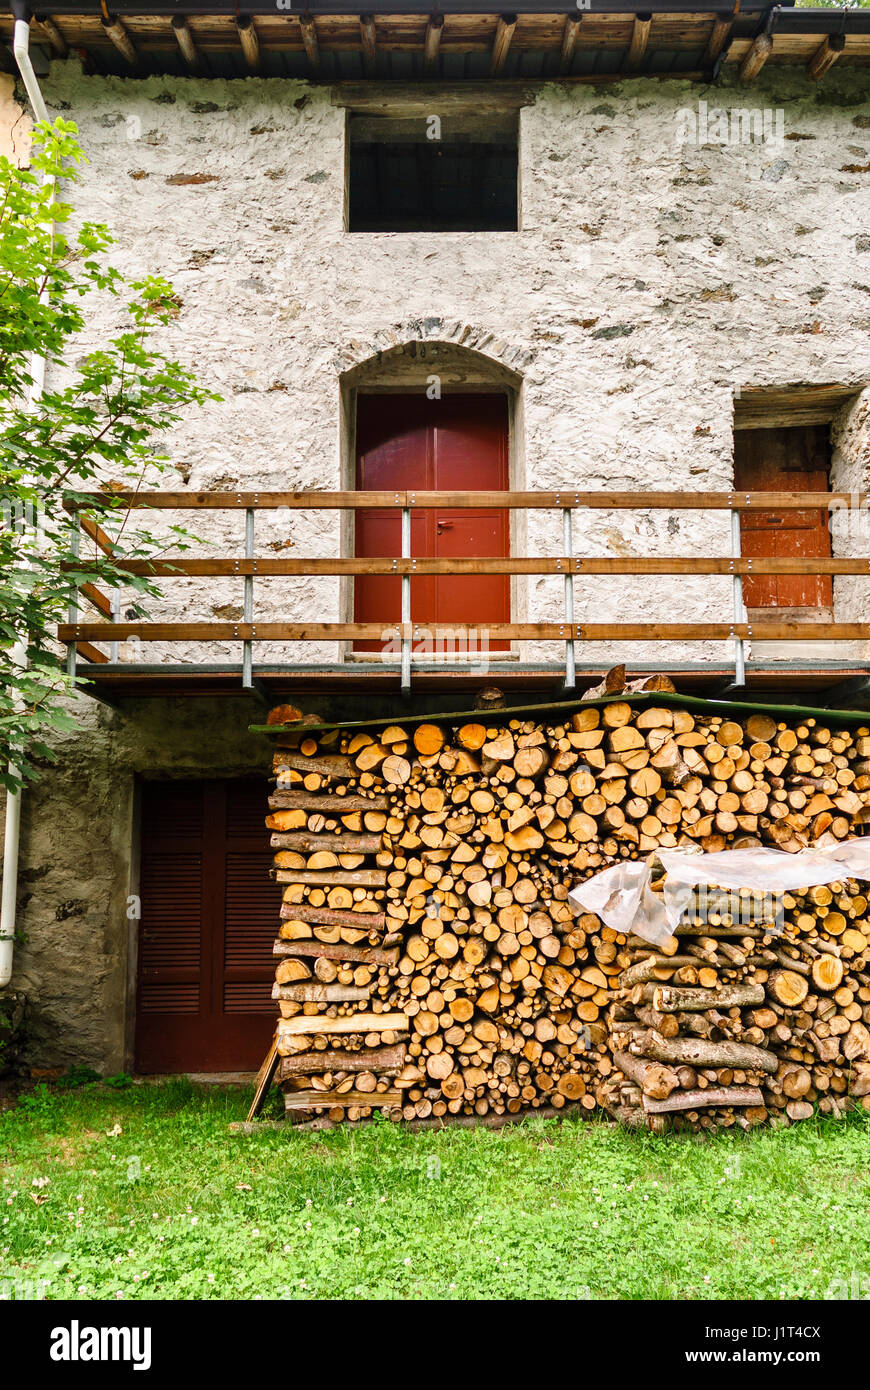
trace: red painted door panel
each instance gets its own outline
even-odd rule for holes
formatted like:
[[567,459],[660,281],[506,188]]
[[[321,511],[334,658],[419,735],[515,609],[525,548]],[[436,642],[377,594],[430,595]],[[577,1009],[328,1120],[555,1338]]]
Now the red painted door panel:
[[[418,394],[359,396],[357,412],[357,486],[358,490],[499,491],[508,489],[508,420],[506,396],[468,394],[446,396],[436,402]],[[417,625],[448,627],[459,622],[498,623],[510,621],[509,576],[417,577],[411,580],[411,618]],[[458,509],[412,515],[412,556],[454,559],[509,556],[509,512],[495,508],[470,511]],[[363,576],[355,579],[354,619],[360,622],[397,623],[401,615],[401,583],[390,576]],[[356,556],[389,557],[401,555],[401,513],[373,510],[356,512]],[[357,643],[357,650],[380,650],[380,642]],[[490,642],[493,649],[503,649],[510,644]]]
[[270,994],[275,971],[271,951],[280,911],[280,889],[269,877],[272,858],[264,822],[268,789],[265,780],[147,783],[143,789],[139,940],[135,1064],[139,1072],[254,1070],[260,1066],[274,1031],[276,1010]]
[[[829,489],[827,428],[823,425],[777,429],[739,430],[735,432],[735,488],[740,491],[823,492]],[[741,555],[748,557],[812,558],[832,555],[827,511],[775,511],[741,514]],[[743,591],[746,608],[830,607],[833,601],[832,576],[744,576]]]
[[[469,621],[509,622],[509,602],[507,577],[500,575],[476,575],[472,576],[439,576],[436,582],[434,602],[434,618],[441,625]],[[436,553],[440,558],[465,558],[471,556],[497,557],[508,554],[507,514],[502,508],[485,511],[448,510],[435,513]]]

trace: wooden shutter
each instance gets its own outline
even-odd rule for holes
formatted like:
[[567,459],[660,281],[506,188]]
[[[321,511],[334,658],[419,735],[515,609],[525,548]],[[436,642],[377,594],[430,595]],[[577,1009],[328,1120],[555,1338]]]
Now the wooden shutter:
[[[735,431],[735,488],[739,491],[824,492],[829,489],[829,446],[828,427],[819,425],[769,429],[747,429]],[[787,557],[798,558],[829,557],[832,552],[828,512],[815,510],[787,511],[773,507],[767,512],[746,512],[741,517],[741,555],[748,557]],[[774,607],[786,613],[797,611],[806,618],[805,609],[830,610],[834,601],[832,576],[778,576],[745,576],[743,583],[744,603],[749,611]]]
[[143,791],[143,825],[140,890],[142,909],[139,937],[139,982],[138,1015],[143,1019],[168,1015],[198,1016],[200,1009],[200,961],[201,957],[203,784],[197,783],[147,784]]
[[281,891],[270,878],[271,854],[264,824],[268,786],[265,780],[146,783],[142,792],[141,905],[135,1065],[142,1072],[251,1070],[259,1067],[274,1029],[276,1007],[270,996],[274,972],[272,945],[278,921]]

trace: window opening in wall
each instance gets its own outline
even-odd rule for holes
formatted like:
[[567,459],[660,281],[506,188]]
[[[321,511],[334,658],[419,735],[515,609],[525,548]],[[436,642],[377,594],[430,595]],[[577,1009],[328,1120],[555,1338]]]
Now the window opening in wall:
[[351,114],[348,119],[347,227],[350,232],[465,231],[515,231],[518,227],[518,114],[442,116],[421,111],[419,115],[392,117]]

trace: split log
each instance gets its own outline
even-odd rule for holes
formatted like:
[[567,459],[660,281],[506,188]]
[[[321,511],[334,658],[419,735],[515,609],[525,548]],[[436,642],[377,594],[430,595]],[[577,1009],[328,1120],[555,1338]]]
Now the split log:
[[310,871],[289,869],[274,869],[270,872],[277,882],[287,884],[297,884],[309,886],[324,886],[373,887],[384,886],[386,882],[386,873],[381,870],[351,870],[335,869]]
[[756,1069],[775,1074],[778,1064],[775,1055],[756,1046],[728,1041],[710,1042],[702,1039],[686,1038],[665,1039],[651,1031],[635,1036],[632,1041],[632,1052],[665,1063],[679,1063],[697,1067],[726,1067]]
[[280,915],[283,920],[296,920],[316,925],[358,928],[365,931],[379,931],[385,928],[386,919],[384,914],[376,912],[368,913],[319,907],[315,908],[305,904],[282,904]]
[[316,774],[330,781],[341,780],[348,780],[353,777],[356,770],[353,762],[349,758],[337,755],[309,756],[291,751],[283,750],[276,754],[273,763],[273,771],[278,772],[285,770],[297,771],[306,774]]
[[339,1002],[366,1001],[370,999],[370,992],[367,988],[338,984],[327,984],[312,981],[285,984],[277,983],[272,987],[272,998],[278,1000],[286,1000],[304,1002],[321,1002],[334,1003]]
[[316,794],[287,789],[278,789],[269,797],[268,804],[272,810],[291,809],[329,813],[343,813],[371,811],[386,811],[389,807],[387,796],[379,795],[368,796],[356,795]]
[[331,851],[336,854],[353,853],[369,854],[378,852],[382,846],[382,836],[356,834],[326,835],[290,832],[292,833],[275,833],[270,837],[271,848],[303,851],[304,852]]
[[762,1091],[756,1087],[712,1087],[705,1090],[694,1090],[682,1091],[662,1100],[654,1099],[645,1094],[642,1099],[645,1112],[656,1114],[723,1106],[753,1106],[764,1107],[764,1099]]
[[298,1016],[291,1019],[278,1019],[277,1030],[279,1038],[297,1034],[316,1034],[378,1032],[403,1032],[407,1030],[410,1021],[407,1015],[400,1013],[359,1013],[333,1018],[322,1016]]
[[792,968],[775,972],[768,983],[768,989],[779,1003],[789,1008],[794,1008],[801,1004],[807,996],[809,988],[807,980]]
[[325,1072],[353,1072],[370,1071],[378,1075],[392,1076],[400,1073],[405,1064],[406,1044],[397,1044],[389,1047],[365,1049],[355,1052],[327,1049],[288,1056],[279,1060],[276,1076],[279,1081],[303,1075],[321,1074]]
[[297,957],[315,957],[338,961],[347,961],[389,966],[397,964],[400,952],[398,947],[384,949],[373,947],[361,947],[337,943],[326,943],[313,940],[299,941],[287,941],[279,939],[273,943],[273,955]]
[[679,1085],[679,1079],[675,1072],[666,1067],[654,1062],[646,1062],[625,1052],[615,1051],[613,1057],[616,1064],[623,1073],[639,1085],[643,1093],[658,1100],[665,1100]]
[[671,972],[682,967],[695,965],[695,959],[691,956],[681,956],[667,957],[659,955],[650,955],[621,973],[618,980],[619,985],[624,988],[648,981],[665,972]]
[[285,1111],[309,1110],[320,1107],[328,1108],[339,1107],[344,1109],[354,1106],[382,1108],[392,1108],[402,1105],[402,1091],[364,1092],[350,1090],[345,1092],[312,1090],[285,1091]]
[[658,1012],[678,1012],[707,1011],[714,1008],[740,1007],[763,1003],[765,996],[764,986],[755,984],[714,989],[699,989],[662,986],[655,988],[652,1001],[653,1007]]

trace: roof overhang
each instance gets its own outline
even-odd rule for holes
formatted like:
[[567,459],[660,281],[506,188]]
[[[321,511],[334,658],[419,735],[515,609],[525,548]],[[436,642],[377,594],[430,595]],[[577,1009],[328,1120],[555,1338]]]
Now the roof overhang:
[[[525,0],[510,9],[491,0],[448,0],[442,9],[431,0],[366,0],[356,9],[345,0],[274,0],[271,5],[215,0],[183,0],[146,7],[134,0],[32,5],[32,41],[50,58],[78,54],[90,74],[138,77],[154,74],[233,78],[257,75],[329,82],[511,79],[526,82],[552,80],[597,82],[636,77],[712,79],[723,69],[738,71],[748,81],[766,64],[804,69],[809,80],[819,80],[835,61],[841,67],[870,64],[870,10],[808,9],[714,0],[700,8],[697,0],[677,0],[645,10],[625,0]],[[6,43],[9,70],[13,4],[0,4],[0,43]]]

